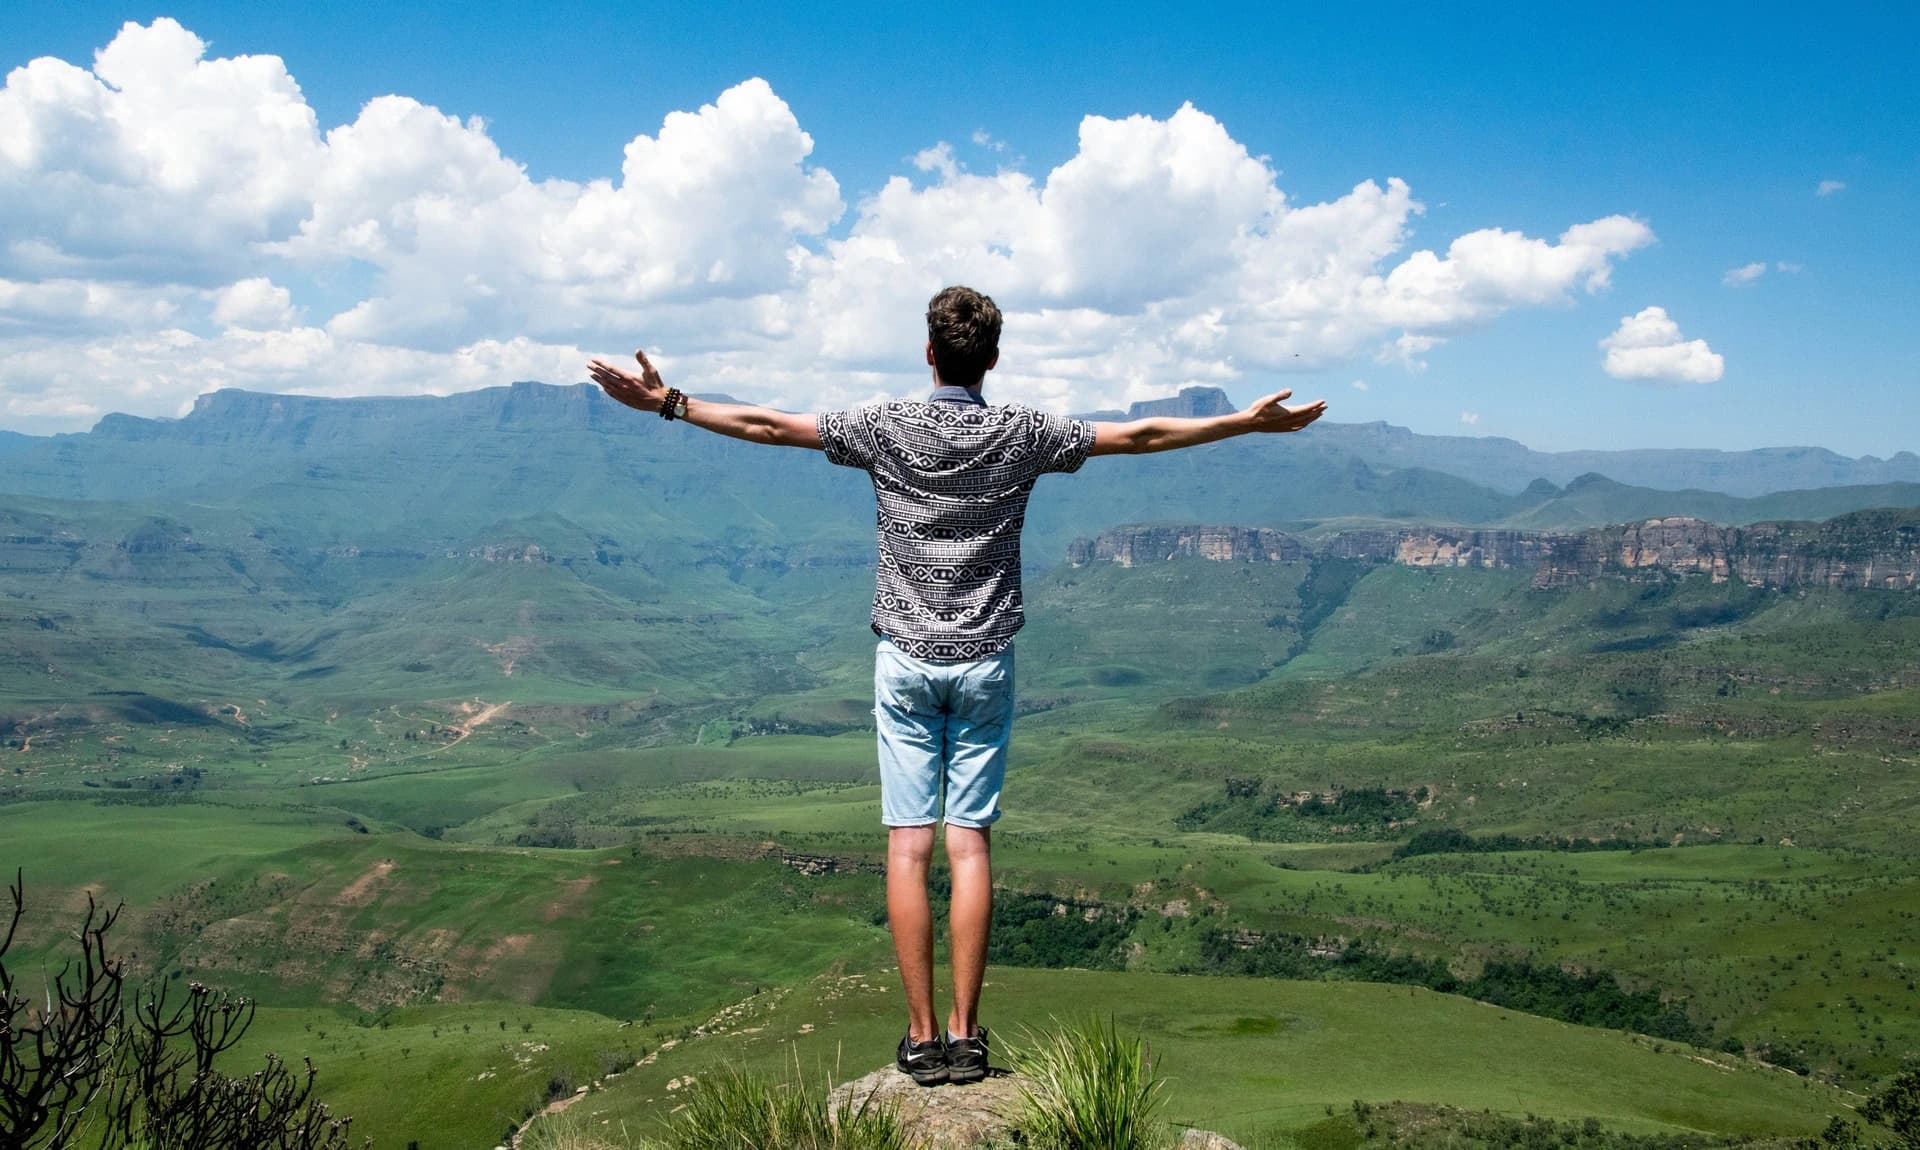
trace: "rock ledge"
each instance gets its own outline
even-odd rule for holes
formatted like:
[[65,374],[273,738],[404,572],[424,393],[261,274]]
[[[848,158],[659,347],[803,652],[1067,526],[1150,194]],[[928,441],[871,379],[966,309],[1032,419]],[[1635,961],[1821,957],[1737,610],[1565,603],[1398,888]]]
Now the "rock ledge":
[[[1023,1078],[998,1068],[986,1079],[976,1084],[921,1087],[891,1066],[835,1087],[829,1101],[836,1111],[844,1105],[896,1106],[903,1124],[925,1150],[974,1150],[993,1145],[1008,1134],[1022,1110]],[[1179,1150],[1242,1150],[1236,1143],[1210,1131],[1186,1130],[1177,1143]]]

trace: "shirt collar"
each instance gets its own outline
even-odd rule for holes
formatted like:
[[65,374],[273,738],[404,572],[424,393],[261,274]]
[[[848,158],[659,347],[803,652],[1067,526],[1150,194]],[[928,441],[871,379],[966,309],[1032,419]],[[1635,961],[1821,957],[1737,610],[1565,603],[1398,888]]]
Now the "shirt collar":
[[933,389],[929,402],[936,403],[947,403],[978,406],[987,406],[986,401],[978,390],[964,388],[960,386],[940,384]]

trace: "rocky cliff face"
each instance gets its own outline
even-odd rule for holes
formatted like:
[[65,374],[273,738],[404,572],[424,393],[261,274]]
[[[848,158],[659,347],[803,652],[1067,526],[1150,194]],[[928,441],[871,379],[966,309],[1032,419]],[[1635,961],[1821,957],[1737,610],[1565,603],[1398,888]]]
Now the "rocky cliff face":
[[1308,549],[1295,538],[1271,529],[1222,526],[1145,526],[1116,529],[1092,538],[1075,540],[1068,549],[1068,562],[1076,568],[1096,562],[1110,562],[1126,567],[1194,556],[1212,561],[1293,562],[1308,558]]
[[1072,566],[1107,561],[1127,566],[1191,557],[1221,561],[1298,562],[1316,555],[1419,567],[1531,568],[1535,587],[1558,587],[1607,576],[1642,579],[1697,575],[1717,581],[1737,580],[1755,586],[1908,589],[1920,586],[1920,508],[1856,512],[1819,523],[1777,522],[1727,528],[1693,518],[1665,518],[1574,533],[1482,529],[1384,528],[1340,533],[1313,549],[1276,530],[1219,526],[1129,526],[1073,542],[1067,557]]
[[1907,589],[1920,585],[1920,510],[1858,512],[1819,523],[1761,523],[1740,527],[1723,527],[1696,519],[1668,518],[1595,530],[1558,538],[1534,577],[1536,586],[1558,586],[1608,574],[1651,572],[1704,575],[1716,581],[1738,580],[1754,586]]
[[1453,531],[1430,528],[1368,530],[1342,533],[1330,539],[1322,550],[1335,557],[1426,567],[1439,566],[1501,568],[1536,566],[1547,558],[1556,539],[1564,538],[1548,533],[1511,530],[1478,529]]

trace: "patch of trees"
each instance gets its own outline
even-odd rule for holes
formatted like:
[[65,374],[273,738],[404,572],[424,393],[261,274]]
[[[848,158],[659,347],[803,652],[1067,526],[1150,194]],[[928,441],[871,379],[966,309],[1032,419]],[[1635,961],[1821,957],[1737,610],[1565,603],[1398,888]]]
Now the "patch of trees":
[[[1859,1113],[1868,1123],[1886,1128],[1892,1135],[1891,1144],[1899,1150],[1920,1150],[1920,1070],[1908,1070],[1893,1079],[1885,1089],[1869,1098]],[[1796,1150],[1865,1150],[1871,1143],[1857,1123],[1836,1114],[1818,1137],[1795,1142]]]
[[1920,1150],[1920,1070],[1910,1070],[1895,1078],[1885,1090],[1873,1096],[1860,1112],[1869,1122],[1886,1127],[1894,1133],[1897,1144],[1905,1150]]
[[1574,972],[1517,959],[1488,960],[1478,975],[1467,980],[1454,975],[1443,960],[1390,951],[1358,940],[1341,945],[1290,933],[1269,933],[1255,940],[1224,930],[1208,930],[1201,939],[1199,973],[1297,979],[1339,979],[1423,986],[1439,992],[1457,994],[1511,1009],[1582,1025],[1629,1031],[1704,1046],[1712,1036],[1692,1021],[1682,1006],[1664,1001],[1657,989],[1627,990],[1614,975],[1603,971]]
[[1080,903],[1047,895],[1001,891],[995,891],[988,959],[990,963],[1027,967],[1120,970],[1126,967],[1127,941],[1139,913],[1130,909]]
[[1240,834],[1254,841],[1293,841],[1323,837],[1332,833],[1376,832],[1388,829],[1392,823],[1414,816],[1427,792],[1424,786],[1408,792],[1379,787],[1342,789],[1330,795],[1313,794],[1297,800],[1289,793],[1274,790],[1258,779],[1228,778],[1222,797],[1192,807],[1175,818],[1175,825],[1184,830]]
[[188,766],[169,773],[103,780],[107,788],[117,790],[128,790],[143,789],[154,792],[163,792],[173,788],[197,788],[205,777],[204,769],[197,766]]
[[1550,836],[1517,836],[1504,833],[1477,837],[1457,828],[1437,828],[1419,831],[1407,842],[1396,848],[1391,857],[1398,859],[1430,854],[1491,853],[1534,851],[1586,852],[1591,851],[1627,851],[1669,848],[1669,843],[1650,840],[1633,840],[1612,836],[1597,839],[1573,837],[1561,838]]
[[178,1002],[167,979],[147,987],[129,988],[124,961],[109,952],[105,938],[121,911],[101,911],[91,902],[77,937],[80,951],[41,987],[30,991],[5,960],[24,914],[24,880],[18,874],[12,887],[13,913],[0,945],[0,1145],[36,1150],[167,1148],[171,1150],[345,1150],[351,1119],[333,1117],[325,1104],[311,1099],[315,1070],[310,1061],[300,1075],[269,1053],[262,1069],[235,1078],[215,1068],[216,1059],[239,1042],[254,1018],[254,1003],[195,983]]
[[[1636,1134],[1607,1129],[1597,1118],[1561,1121],[1529,1114],[1523,1118],[1485,1112],[1461,1114],[1448,1120],[1411,1122],[1395,1130],[1392,1145],[1410,1150],[1524,1150],[1698,1150],[1745,1145],[1751,1140],[1741,1137],[1719,1137],[1691,1132],[1668,1134]],[[1356,1120],[1365,1121],[1360,1108],[1366,1104],[1355,1102]]]
[[573,823],[563,823],[538,825],[516,835],[514,840],[515,846],[567,849],[577,849],[578,839]]
[[1340,559],[1325,555],[1315,555],[1309,561],[1309,571],[1298,588],[1299,605],[1298,634],[1285,656],[1289,660],[1305,651],[1315,630],[1346,602],[1355,586],[1371,569],[1371,563],[1357,559]]

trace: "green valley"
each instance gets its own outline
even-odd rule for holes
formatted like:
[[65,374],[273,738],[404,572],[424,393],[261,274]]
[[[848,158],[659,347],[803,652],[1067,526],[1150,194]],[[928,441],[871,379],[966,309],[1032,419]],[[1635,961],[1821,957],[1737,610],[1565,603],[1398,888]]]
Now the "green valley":
[[[1106,1015],[1149,1040],[1171,1077],[1169,1117],[1261,1144],[1314,1145],[1312,1130],[1358,1101],[1600,1121],[1612,1130],[1791,1141],[1812,1136],[1920,1057],[1920,485],[1862,466],[1857,486],[1769,487],[1757,452],[1727,492],[1687,486],[1702,469],[1668,459],[1671,491],[1618,475],[1508,483],[1532,455],[1413,444],[1348,427],[1292,444],[1235,442],[1040,485],[1029,524],[1019,726],[996,854],[1001,889],[986,1022],[1008,1037],[1067,1012]],[[0,470],[0,863],[24,873],[28,907],[8,964],[56,967],[89,900],[128,907],[115,932],[142,978],[213,983],[263,1004],[237,1059],[311,1056],[322,1095],[385,1146],[492,1146],[545,1105],[582,1094],[570,1117],[640,1131],[671,1113],[686,1085],[725,1064],[853,1078],[885,1062],[900,1027],[885,919],[870,693],[871,495],[853,472],[630,418],[587,389],[523,384],[445,399],[329,401],[222,391],[179,422],[111,417],[91,434],[5,444]]]

